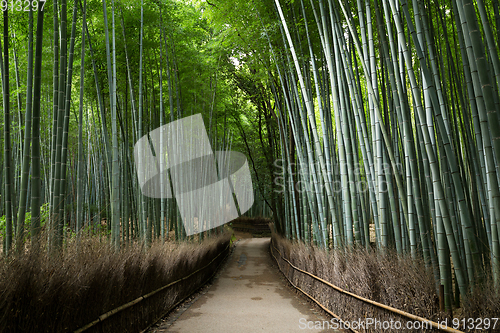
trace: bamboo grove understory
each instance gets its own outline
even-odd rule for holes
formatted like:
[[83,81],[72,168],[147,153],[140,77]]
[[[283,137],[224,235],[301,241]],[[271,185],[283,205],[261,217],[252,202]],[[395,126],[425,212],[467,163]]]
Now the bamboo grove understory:
[[[25,26],[11,25],[13,11],[3,11],[2,69],[3,109],[2,207],[0,213],[5,216],[4,254],[24,250],[27,232],[33,246],[39,246],[41,225],[45,219],[50,251],[62,250],[66,238],[87,231],[109,230],[109,238],[116,248],[134,239],[149,244],[155,238],[166,239],[172,231],[178,241],[185,238],[175,199],[149,199],[140,192],[132,154],[134,143],[156,127],[201,112],[214,150],[239,150],[247,155],[255,184],[256,202],[249,215],[272,215],[278,232],[286,237],[330,250],[364,247],[421,258],[434,274],[437,290],[443,285],[446,309],[456,306],[491,276],[498,293],[500,281],[500,58],[500,13],[498,0],[358,0],[190,1],[132,1],[56,0],[22,14]],[[19,70],[19,48],[27,51],[23,66]],[[16,34],[25,36],[22,46]],[[31,223],[25,226],[29,212]]]

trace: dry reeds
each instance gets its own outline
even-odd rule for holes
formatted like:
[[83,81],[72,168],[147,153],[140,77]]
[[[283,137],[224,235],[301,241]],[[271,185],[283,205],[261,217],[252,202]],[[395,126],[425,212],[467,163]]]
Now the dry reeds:
[[[490,275],[485,280],[482,285],[476,285],[474,288],[473,293],[469,293],[467,297],[467,302],[463,302],[463,310],[460,317],[469,320],[469,317],[475,319],[474,323],[478,324],[482,320],[489,318],[492,324],[495,320],[492,318],[500,318],[500,291],[495,287],[495,283]],[[496,332],[500,332],[500,320],[495,324]],[[485,330],[485,324],[483,324],[483,330]]]
[[[313,247],[308,247],[302,243],[292,242],[273,233],[272,239],[276,247],[292,264],[325,280],[345,290],[363,297],[430,320],[436,321],[443,318],[439,311],[438,295],[436,293],[432,272],[426,270],[423,262],[416,260],[406,260],[389,251],[383,254],[364,249],[336,250],[328,253],[323,250]],[[287,269],[287,263],[281,259],[280,264],[288,278],[298,287],[302,289],[344,320],[349,322],[364,321],[369,318],[383,322],[400,322],[403,329],[393,330],[399,332],[406,331],[407,318],[374,306],[335,290],[307,275],[293,269]],[[372,326],[365,329],[361,328],[357,331],[364,332],[392,331],[385,329],[376,329]],[[276,257],[280,260],[278,255],[275,251]],[[421,329],[416,331],[426,331]]]
[[[69,245],[62,256],[52,260],[46,252],[28,253],[5,262],[0,263],[0,332],[71,332],[95,320],[101,315],[124,304],[181,278],[210,263],[229,243],[230,235],[226,233],[199,243],[154,243],[147,251],[139,245],[131,245],[117,253],[107,242],[101,242],[94,238],[82,239],[78,248],[73,243]],[[198,289],[212,274],[224,257],[222,254],[205,269],[183,281],[131,307],[112,316],[107,320],[91,328],[87,332],[137,332],[146,327],[163,314],[176,303]]]

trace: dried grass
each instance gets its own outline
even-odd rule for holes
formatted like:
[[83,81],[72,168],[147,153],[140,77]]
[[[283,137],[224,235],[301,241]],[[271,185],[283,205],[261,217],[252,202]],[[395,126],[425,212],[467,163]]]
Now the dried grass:
[[[472,318],[479,320],[478,318],[500,318],[500,290],[497,289],[491,276],[488,276],[485,280],[482,285],[475,287],[474,292],[469,294],[467,297],[467,302],[464,302],[460,318],[466,318],[466,320]],[[496,332],[500,332],[500,321],[496,326]]]
[[[328,253],[313,246],[309,247],[301,243],[288,241],[273,232],[273,242],[281,253],[294,265],[352,293],[430,320],[436,321],[444,315],[439,313],[439,303],[435,288],[432,272],[426,270],[423,261],[402,257],[389,250],[384,254],[365,249],[337,250]],[[280,264],[288,278],[297,286],[312,296],[345,321],[355,321],[371,318],[381,321],[400,321],[403,328],[406,327],[407,318],[374,306],[335,290],[315,279],[293,269],[288,269],[289,265],[281,259]],[[360,332],[389,331],[392,330],[369,330],[359,329]],[[278,259],[279,254],[274,252]],[[401,332],[406,330],[393,330]]]
[[[82,239],[79,247],[70,243],[65,250],[63,255],[55,260],[50,258],[46,252],[30,253],[0,263],[0,332],[68,332],[73,331],[97,319],[100,315],[185,276],[208,263],[227,247],[230,237],[228,232],[199,243],[154,243],[147,252],[139,245],[131,245],[117,252],[107,243],[94,238]],[[163,314],[174,304],[199,288],[212,274],[224,257],[222,254],[208,267],[199,273],[113,316],[108,320],[92,328],[87,332],[137,332],[146,327]]]

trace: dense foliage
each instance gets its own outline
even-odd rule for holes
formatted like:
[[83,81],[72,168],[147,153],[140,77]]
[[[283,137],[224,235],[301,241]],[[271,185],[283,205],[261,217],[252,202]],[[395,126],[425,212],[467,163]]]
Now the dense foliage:
[[170,121],[201,112],[214,150],[232,149],[247,155],[255,186],[256,200],[252,215],[272,214],[279,234],[328,249],[363,247],[392,248],[399,254],[421,259],[433,273],[437,291],[444,287],[446,309],[450,310],[491,276],[497,292],[500,279],[500,160],[499,77],[500,14],[498,0],[429,1],[425,0],[289,1],[178,1],[174,0],[142,1],[53,0],[41,13],[4,11],[2,79],[3,84],[2,197],[0,216],[5,215],[4,253],[8,254],[15,243],[20,252],[24,244],[25,211],[31,213],[31,240],[37,245],[41,204],[49,203],[49,249],[60,250],[68,227],[75,232],[107,228],[114,247],[135,238],[149,244],[153,238],[185,237],[174,200],[144,198],[138,187],[132,155],[133,144],[146,133]]

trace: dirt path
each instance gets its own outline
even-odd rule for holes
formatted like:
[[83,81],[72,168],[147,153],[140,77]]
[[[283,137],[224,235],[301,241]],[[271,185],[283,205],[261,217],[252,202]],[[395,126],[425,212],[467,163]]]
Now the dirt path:
[[277,269],[268,252],[270,238],[247,238],[239,241],[233,253],[225,267],[210,289],[181,314],[170,327],[160,326],[154,332],[212,332],[216,333],[235,332],[243,333],[252,332],[336,332],[332,330],[314,329],[307,329],[306,325],[329,319],[322,315],[302,298],[298,296],[285,285],[282,275]]

